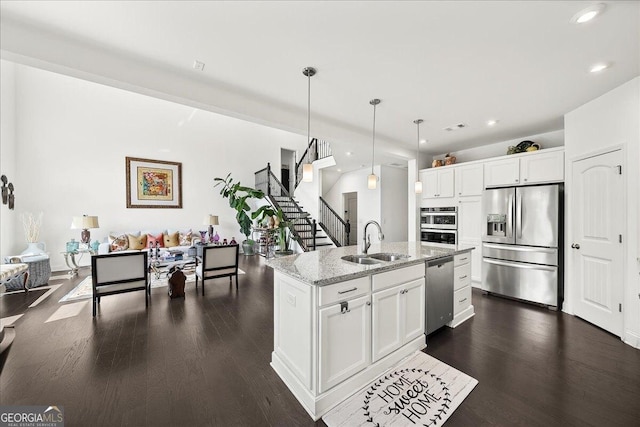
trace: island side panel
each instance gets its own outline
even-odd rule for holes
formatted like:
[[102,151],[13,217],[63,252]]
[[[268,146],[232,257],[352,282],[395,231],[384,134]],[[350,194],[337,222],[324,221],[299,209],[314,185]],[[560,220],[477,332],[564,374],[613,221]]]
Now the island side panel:
[[312,287],[278,272],[274,273],[274,350],[283,362],[304,386],[307,390],[312,391],[312,368],[311,364],[313,328],[312,323]]

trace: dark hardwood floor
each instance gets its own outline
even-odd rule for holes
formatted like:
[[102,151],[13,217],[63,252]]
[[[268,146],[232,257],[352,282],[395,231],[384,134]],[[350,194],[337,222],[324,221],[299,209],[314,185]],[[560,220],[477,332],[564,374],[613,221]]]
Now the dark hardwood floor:
[[[273,346],[273,310],[272,273],[260,257],[241,257],[241,266],[248,274],[240,276],[239,292],[224,278],[207,284],[206,296],[196,295],[193,284],[188,284],[186,299],[169,300],[165,289],[153,289],[149,308],[145,310],[143,292],[103,297],[97,318],[92,319],[89,299],[77,317],[44,323],[60,305],[57,301],[89,273],[84,269],[80,277],[66,283],[39,306],[29,309],[16,324],[17,336],[0,377],[0,405],[64,405],[66,426],[310,426],[314,423],[268,364]],[[473,290],[476,317],[455,329],[444,328],[428,337],[427,353],[476,378],[480,383],[448,420],[447,426],[501,425],[554,426],[637,426],[640,419],[640,352],[613,336],[577,318],[538,307],[487,295]]]

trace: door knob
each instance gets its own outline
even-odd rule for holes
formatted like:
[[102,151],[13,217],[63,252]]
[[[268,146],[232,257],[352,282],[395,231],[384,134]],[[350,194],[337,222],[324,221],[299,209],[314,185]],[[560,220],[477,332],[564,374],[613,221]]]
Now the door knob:
[[580,245],[579,244],[575,244],[575,243],[571,245],[571,248],[578,249],[580,249]]

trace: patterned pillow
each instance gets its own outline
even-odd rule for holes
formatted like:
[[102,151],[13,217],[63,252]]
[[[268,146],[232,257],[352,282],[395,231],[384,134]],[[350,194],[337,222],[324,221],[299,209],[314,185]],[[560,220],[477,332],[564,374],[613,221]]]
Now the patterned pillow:
[[158,247],[164,247],[164,238],[162,233],[155,236],[151,234],[147,234],[147,247],[150,248],[155,248],[156,244],[157,243],[158,243]]
[[128,243],[129,249],[141,250],[145,248],[147,243],[147,235],[145,234],[138,236],[137,236],[129,234],[127,235],[128,239]]
[[164,247],[167,248],[178,246],[179,246],[179,232],[174,232],[176,233],[167,234],[163,234]]
[[192,230],[188,230],[183,232],[181,230],[179,233],[179,245],[182,246],[191,246],[192,240]]
[[112,252],[123,251],[129,249],[129,240],[126,234],[116,236],[110,234],[108,240],[109,238],[110,250]]

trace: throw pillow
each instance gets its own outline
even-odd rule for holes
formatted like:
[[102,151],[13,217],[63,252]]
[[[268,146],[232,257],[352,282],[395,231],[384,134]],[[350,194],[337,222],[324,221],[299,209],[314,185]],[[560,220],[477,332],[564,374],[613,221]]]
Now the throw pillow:
[[123,251],[129,249],[129,240],[126,234],[116,235],[118,236],[109,235],[109,239],[110,249],[111,252]]
[[182,246],[191,246],[192,240],[192,230],[190,230],[183,232],[179,232],[179,245]]
[[180,233],[176,232],[175,233],[167,234],[163,234],[164,247],[167,248],[178,246],[179,246],[179,234]]
[[147,247],[150,248],[155,248],[157,242],[158,246],[159,247],[164,247],[164,238],[162,233],[155,236],[151,234],[147,234]]
[[140,250],[144,249],[146,247],[147,241],[147,235],[145,234],[138,236],[137,236],[129,234],[126,236],[128,237],[128,241],[129,249]]

